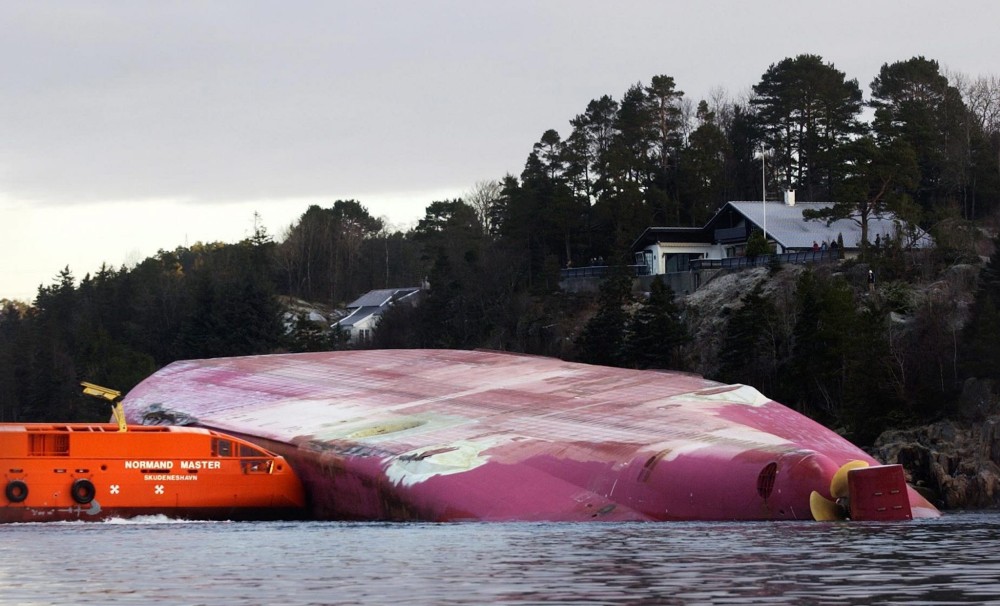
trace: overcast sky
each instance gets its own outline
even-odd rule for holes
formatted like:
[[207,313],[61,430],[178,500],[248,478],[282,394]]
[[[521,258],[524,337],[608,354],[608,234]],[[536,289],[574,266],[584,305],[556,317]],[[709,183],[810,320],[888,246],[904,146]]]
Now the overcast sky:
[[921,55],[971,76],[1000,74],[1000,4],[994,0],[945,3],[938,0],[698,2],[559,0],[345,2],[253,1],[0,1],[0,297],[29,300],[67,264],[78,279],[105,263],[117,267],[196,241],[237,241],[252,233],[254,211],[277,238],[312,204],[330,206],[336,199],[357,199],[373,213],[403,227],[416,221],[431,201],[461,196],[479,181],[520,173],[531,147],[549,127],[569,135],[569,121],[602,94],[619,98],[629,86],[660,74],[674,76],[678,88],[696,102],[719,86],[736,97],[749,89],[772,63],[804,53],[818,54],[866,88],[882,64]]

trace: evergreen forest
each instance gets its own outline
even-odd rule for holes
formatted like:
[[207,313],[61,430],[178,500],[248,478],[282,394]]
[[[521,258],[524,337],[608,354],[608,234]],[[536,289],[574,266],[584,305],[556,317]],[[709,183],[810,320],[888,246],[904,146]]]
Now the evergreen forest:
[[[865,96],[858,82],[818,55],[804,54],[769,65],[752,89],[738,96],[717,88],[704,99],[691,99],[665,74],[587,102],[563,129],[547,129],[527,150],[523,171],[477,182],[459,199],[429,201],[421,221],[404,231],[390,229],[358,200],[335,200],[329,207],[311,206],[280,235],[262,229],[238,243],[201,243],[160,252],[130,267],[107,267],[80,277],[68,266],[30,302],[0,300],[0,421],[106,421],[108,411],[80,396],[79,381],[88,381],[126,391],[159,368],[181,359],[351,348],[337,331],[311,321],[301,307],[339,308],[370,289],[425,286],[419,305],[394,307],[384,315],[370,342],[352,347],[500,349],[608,365],[701,372],[709,379],[744,383],[841,431],[862,444],[870,443],[882,429],[975,413],[975,402],[995,401],[1000,365],[1000,250],[995,239],[1000,215],[1000,78],[947,73],[935,60],[918,57],[883,64]],[[795,190],[798,200],[836,202],[815,221],[847,216],[862,222],[889,212],[932,234],[934,250],[909,250],[902,242],[864,250],[861,257],[832,268],[769,268],[770,283],[739,293],[726,306],[699,307],[655,279],[638,292],[624,267],[632,262],[632,244],[648,226],[703,226],[726,201],[776,199],[783,190]],[[561,292],[561,268],[591,265],[598,258],[611,268],[595,294]],[[880,276],[878,296],[870,296],[857,276],[873,267]]]

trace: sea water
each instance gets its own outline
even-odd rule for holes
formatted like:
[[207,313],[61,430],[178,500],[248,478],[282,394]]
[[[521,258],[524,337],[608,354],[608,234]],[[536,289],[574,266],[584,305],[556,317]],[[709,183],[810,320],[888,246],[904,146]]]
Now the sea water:
[[159,517],[94,523],[35,523],[0,525],[0,604],[176,604],[181,605],[436,604],[1000,604],[1000,513],[948,513],[943,518],[902,523],[497,523],[420,524],[313,522],[187,522]]

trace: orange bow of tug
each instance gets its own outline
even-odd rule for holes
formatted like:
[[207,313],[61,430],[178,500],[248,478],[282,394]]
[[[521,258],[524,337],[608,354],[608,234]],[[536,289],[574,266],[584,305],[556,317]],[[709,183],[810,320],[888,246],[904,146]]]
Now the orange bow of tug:
[[[0,502],[0,522],[24,522],[86,520],[155,515],[192,519],[269,519],[301,516],[305,500],[302,485],[284,458],[243,439],[202,428],[184,427],[126,425],[117,405],[114,412],[118,423],[98,424],[69,423],[65,424],[17,423],[0,424],[0,476],[4,485],[4,500]],[[85,392],[116,403],[119,392],[84,383]]]

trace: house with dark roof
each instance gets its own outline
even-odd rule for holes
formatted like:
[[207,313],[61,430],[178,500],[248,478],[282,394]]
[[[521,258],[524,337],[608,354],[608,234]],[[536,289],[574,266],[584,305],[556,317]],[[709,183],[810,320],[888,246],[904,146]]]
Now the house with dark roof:
[[[856,256],[861,250],[861,226],[852,219],[839,219],[828,224],[822,220],[806,220],[802,212],[808,209],[819,210],[833,206],[832,202],[795,202],[794,192],[786,192],[784,201],[732,201],[723,206],[705,226],[700,228],[674,227],[648,227],[632,245],[636,264],[643,265],[649,275],[684,272],[697,267],[727,266],[726,259],[744,259],[748,239],[754,230],[761,230],[778,255],[791,262]],[[909,231],[894,215],[888,214],[880,218],[870,218],[868,222],[868,237],[870,242],[907,237],[913,247],[922,248],[932,246],[931,238],[917,227]],[[832,248],[837,248],[842,240],[843,247],[834,254],[827,252]]]
[[415,304],[421,290],[420,286],[403,288],[372,290],[347,305],[348,315],[332,325],[333,328],[338,328],[343,331],[349,343],[361,343],[370,340],[377,325],[383,313],[392,306],[400,303]]

